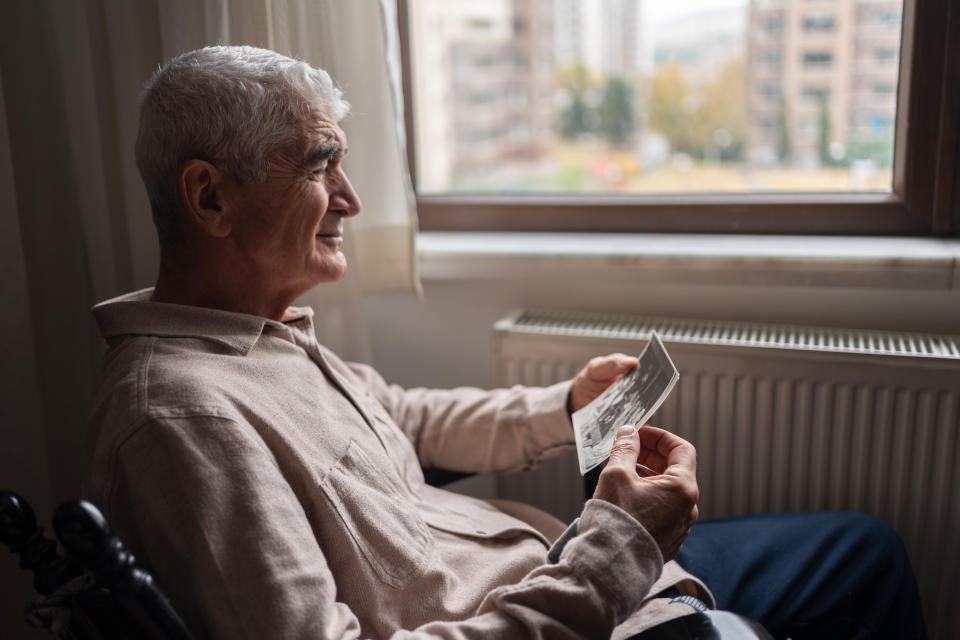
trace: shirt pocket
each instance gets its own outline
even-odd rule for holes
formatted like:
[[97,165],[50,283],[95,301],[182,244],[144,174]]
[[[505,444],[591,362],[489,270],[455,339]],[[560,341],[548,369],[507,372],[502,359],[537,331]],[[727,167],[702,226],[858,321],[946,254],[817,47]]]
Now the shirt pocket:
[[501,511],[488,503],[478,500],[427,487],[425,493],[423,516],[429,528],[469,538],[490,539],[506,539],[520,536],[536,538],[544,544],[545,548],[550,546],[546,538],[530,525]]
[[433,541],[432,535],[411,501],[400,488],[392,465],[385,469],[383,463],[375,463],[356,441],[351,441],[342,457],[320,482],[321,489],[339,517],[343,526],[364,559],[376,575],[386,584],[397,589],[403,588],[424,572],[429,562]]

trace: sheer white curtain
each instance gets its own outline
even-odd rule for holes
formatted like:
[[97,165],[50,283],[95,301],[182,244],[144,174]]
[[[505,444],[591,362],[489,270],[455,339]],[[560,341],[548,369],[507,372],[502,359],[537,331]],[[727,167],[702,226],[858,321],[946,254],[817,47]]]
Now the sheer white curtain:
[[154,283],[159,256],[147,200],[134,164],[133,147],[137,122],[136,100],[142,83],[162,61],[182,51],[214,43],[261,45],[328,69],[354,107],[344,125],[351,149],[345,166],[365,205],[362,215],[350,221],[348,250],[349,274],[341,284],[319,287],[304,300],[317,310],[319,338],[346,357],[363,360],[369,355],[359,298],[368,291],[419,291],[414,259],[415,211],[405,162],[394,2],[385,0],[17,0],[0,7],[0,232],[0,266],[3,270],[2,378],[4,417],[0,424],[0,486],[29,494],[45,519],[55,501],[77,494],[83,463],[85,415],[102,353],[102,344],[88,309],[94,302]]
[[[345,247],[349,264],[348,275],[339,285],[317,287],[300,301],[316,310],[318,338],[349,360],[369,360],[370,353],[360,299],[363,293],[403,289],[420,291],[415,269],[413,199],[406,164],[400,79],[400,56],[396,25],[396,2],[392,0],[170,0],[157,3],[163,59],[208,43],[257,44],[307,61],[329,71],[352,105],[352,114],[342,124],[351,150],[344,165],[364,205],[362,215],[349,221]],[[129,40],[137,36],[117,26],[112,30]],[[129,15],[122,22],[134,23]]]

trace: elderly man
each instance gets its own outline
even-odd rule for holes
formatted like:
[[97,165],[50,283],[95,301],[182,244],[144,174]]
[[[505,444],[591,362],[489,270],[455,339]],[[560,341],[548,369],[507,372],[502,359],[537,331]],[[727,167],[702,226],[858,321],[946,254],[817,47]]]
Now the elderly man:
[[[477,500],[426,486],[421,466],[474,471],[506,471],[532,467],[573,443],[568,411],[585,405],[636,362],[618,354],[594,360],[571,381],[547,388],[408,390],[389,385],[369,366],[345,363],[315,340],[310,309],[289,306],[311,287],[343,278],[347,264],[342,250],[343,219],[359,214],[360,203],[341,165],[348,143],[338,124],[348,107],[326,73],[270,51],[245,47],[211,47],[178,56],[155,73],[143,95],[136,158],[148,192],[163,254],[157,286],[102,303],[93,309],[110,348],[90,420],[92,452],[87,491],[163,586],[191,627],[209,637],[294,638],[413,637],[484,638],[600,638],[628,634],[694,611],[699,602],[714,603],[707,586],[673,562],[698,515],[694,449],[680,438],[653,427],[621,428],[595,494],[569,528],[529,506]],[[735,544],[719,532],[690,547],[691,559],[719,575],[729,573],[710,546]],[[775,610],[770,618],[801,619],[818,600],[793,589],[790,615]],[[733,600],[748,587],[714,578]],[[660,474],[641,479],[634,468],[639,460]],[[746,570],[762,575],[763,556]],[[780,595],[796,585],[789,581],[773,590]],[[833,609],[817,612],[818,619],[832,619]],[[812,581],[815,591],[834,574]]]

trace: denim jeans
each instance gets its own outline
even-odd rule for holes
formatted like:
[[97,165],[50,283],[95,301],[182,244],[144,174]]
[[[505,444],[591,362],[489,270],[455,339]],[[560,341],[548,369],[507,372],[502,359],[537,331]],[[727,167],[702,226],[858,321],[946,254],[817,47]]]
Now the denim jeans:
[[837,512],[829,513],[795,513],[737,516],[700,522],[695,524],[676,561],[707,584],[717,600],[717,608],[734,612],[761,622],[775,638],[830,640],[890,639],[895,640],[922,640],[926,637],[917,587],[902,541],[894,530],[876,518],[861,513]]

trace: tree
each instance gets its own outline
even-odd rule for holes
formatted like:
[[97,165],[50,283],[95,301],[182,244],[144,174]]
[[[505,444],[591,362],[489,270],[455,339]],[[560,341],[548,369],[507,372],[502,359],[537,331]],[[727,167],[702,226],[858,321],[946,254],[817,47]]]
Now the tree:
[[[686,153],[702,160],[709,155],[723,161],[738,159],[742,154],[746,139],[745,116],[746,92],[743,60],[735,59],[729,61],[713,76],[698,86],[690,85],[681,66],[671,65],[659,68],[652,79],[648,106],[650,127],[667,138],[673,151]],[[721,148],[718,139],[724,143]]]
[[820,161],[823,166],[830,166],[834,163],[830,153],[830,123],[828,99],[827,95],[825,91],[819,91],[817,95],[819,106],[819,129],[818,152]]
[[746,142],[746,85],[745,66],[742,59],[731,59],[711,78],[701,86],[699,92],[700,96],[699,105],[695,113],[695,137],[697,145],[707,149],[713,146],[718,146],[718,132],[723,131],[726,144],[716,150],[716,156],[721,161],[735,161],[741,158]]
[[596,117],[586,99],[587,94],[597,86],[597,79],[589,74],[582,64],[578,63],[558,69],[557,74],[557,87],[569,97],[569,101],[566,107],[561,113],[560,122],[561,135],[567,139],[575,139],[582,134],[593,132]]
[[652,79],[647,107],[649,115],[649,128],[667,138],[674,151],[690,152],[695,145],[690,135],[690,120],[689,107],[691,96],[683,70],[678,65],[670,65],[659,68]]
[[587,105],[581,93],[573,93],[571,97],[569,105],[561,115],[561,135],[567,139],[576,139],[579,135],[590,131],[590,120]]
[[600,129],[611,145],[617,148],[629,148],[632,135],[636,128],[634,100],[632,87],[622,78],[617,76],[612,76],[608,80],[604,88],[601,102],[599,106],[599,119]]
[[788,163],[792,154],[792,144],[790,134],[788,116],[788,106],[785,99],[781,99],[780,104],[780,111],[778,117],[778,132],[777,151],[778,159],[784,164]]

